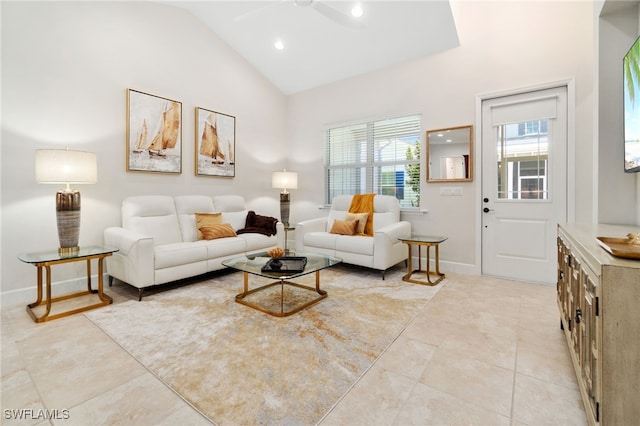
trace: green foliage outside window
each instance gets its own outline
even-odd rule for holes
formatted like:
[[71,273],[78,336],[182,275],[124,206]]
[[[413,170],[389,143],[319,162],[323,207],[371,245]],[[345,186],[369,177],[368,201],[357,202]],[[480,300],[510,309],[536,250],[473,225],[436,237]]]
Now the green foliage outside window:
[[[418,207],[420,203],[420,163],[418,162],[414,164],[409,164],[405,166],[407,176],[407,180],[405,182],[412,190],[417,196],[416,203],[415,207]],[[408,146],[406,156],[407,160],[420,160],[420,142],[416,140],[414,149]]]

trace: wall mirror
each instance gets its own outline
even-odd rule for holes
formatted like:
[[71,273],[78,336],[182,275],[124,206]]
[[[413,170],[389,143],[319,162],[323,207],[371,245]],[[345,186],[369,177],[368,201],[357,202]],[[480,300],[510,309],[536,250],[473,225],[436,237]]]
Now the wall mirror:
[[473,171],[473,160],[472,125],[432,130],[426,131],[426,141],[427,153],[426,157],[427,173],[427,182],[455,182],[472,181]]

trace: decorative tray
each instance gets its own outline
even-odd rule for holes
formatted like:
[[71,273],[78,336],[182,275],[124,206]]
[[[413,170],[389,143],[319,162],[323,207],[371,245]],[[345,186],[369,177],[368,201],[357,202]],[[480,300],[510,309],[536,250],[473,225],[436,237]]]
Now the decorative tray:
[[634,259],[640,259],[640,245],[631,244],[631,239],[626,238],[597,237],[599,244],[607,251],[611,254],[618,257]]
[[[277,259],[272,258],[268,260],[266,264],[261,268],[262,272],[279,273],[296,273],[303,272],[307,262],[307,257],[284,256]],[[276,260],[280,262],[280,266],[278,266]]]

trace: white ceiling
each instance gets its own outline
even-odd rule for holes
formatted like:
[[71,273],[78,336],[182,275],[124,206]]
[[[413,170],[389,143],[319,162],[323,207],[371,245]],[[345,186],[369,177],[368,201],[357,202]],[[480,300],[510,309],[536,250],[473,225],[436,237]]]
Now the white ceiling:
[[[296,4],[296,0],[277,1],[162,1],[187,10],[202,21],[287,95],[435,53],[458,46],[459,42],[449,2],[444,0],[400,1],[351,1],[297,0],[308,5]],[[349,14],[354,3],[361,3],[364,14],[358,21]],[[280,51],[273,46],[277,38],[285,43],[285,48]]]

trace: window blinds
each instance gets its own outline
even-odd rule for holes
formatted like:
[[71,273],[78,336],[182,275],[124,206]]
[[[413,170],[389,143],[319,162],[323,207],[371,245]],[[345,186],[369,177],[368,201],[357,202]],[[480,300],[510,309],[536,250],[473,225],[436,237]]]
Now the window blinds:
[[419,199],[420,135],[420,115],[408,116],[330,128],[325,131],[325,172],[326,202],[331,203],[332,198],[338,195],[373,192],[379,194],[395,195],[399,200],[402,207],[417,207]]

